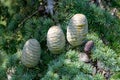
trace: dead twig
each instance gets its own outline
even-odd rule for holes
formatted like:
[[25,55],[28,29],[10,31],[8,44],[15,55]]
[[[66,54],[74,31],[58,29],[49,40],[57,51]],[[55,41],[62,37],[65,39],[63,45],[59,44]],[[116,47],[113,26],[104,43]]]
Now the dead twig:
[[37,13],[38,13],[38,10],[36,11],[24,19],[18,26],[19,27],[24,24],[25,20],[26,21]]

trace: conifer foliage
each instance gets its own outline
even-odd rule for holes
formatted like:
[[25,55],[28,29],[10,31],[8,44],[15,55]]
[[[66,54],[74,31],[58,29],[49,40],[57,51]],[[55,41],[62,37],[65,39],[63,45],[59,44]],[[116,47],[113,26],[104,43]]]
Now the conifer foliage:
[[[115,80],[120,79],[119,74],[120,76],[120,33],[120,19],[113,15],[111,15],[110,10],[102,9],[102,8],[93,3],[91,3],[91,0],[54,0],[52,4],[52,16],[50,12],[46,12],[48,8],[48,2],[46,2],[50,0],[1,0],[0,3],[0,80],[4,80],[8,79],[9,80],[110,80],[108,79]],[[74,47],[70,45],[66,38],[67,28],[68,25],[70,20],[75,14],[83,14],[86,16],[88,23],[88,33],[85,38],[85,42],[78,46]],[[36,39],[39,43],[41,48],[41,52],[39,60],[37,66],[36,64],[33,68],[29,68],[23,65],[21,61],[21,57],[23,48],[25,43],[30,39]],[[47,45],[47,35],[48,31],[51,27],[52,26],[56,25],[60,23],[61,29],[65,35],[64,36],[66,40],[65,44],[64,51],[61,52],[61,54],[51,54],[51,50],[50,52]],[[119,9],[120,4],[120,0],[108,0],[110,1],[108,7],[111,9],[115,7],[118,9],[118,15],[119,13],[120,7]],[[85,43],[89,40],[94,42],[94,46],[92,46],[91,50],[88,54],[84,51]],[[85,62],[80,59],[80,54],[81,54],[84,53],[88,55],[89,61]],[[30,50],[31,46],[31,44],[29,48]],[[35,44],[30,43],[33,45]],[[34,51],[33,48],[32,51]]]

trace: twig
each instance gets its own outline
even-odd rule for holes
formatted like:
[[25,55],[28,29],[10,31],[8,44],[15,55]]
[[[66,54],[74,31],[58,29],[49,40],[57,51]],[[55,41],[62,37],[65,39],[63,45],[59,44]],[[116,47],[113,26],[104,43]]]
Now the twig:
[[24,24],[25,20],[26,21],[37,13],[38,13],[38,10],[36,11],[32,14],[25,18],[18,26],[19,27]]

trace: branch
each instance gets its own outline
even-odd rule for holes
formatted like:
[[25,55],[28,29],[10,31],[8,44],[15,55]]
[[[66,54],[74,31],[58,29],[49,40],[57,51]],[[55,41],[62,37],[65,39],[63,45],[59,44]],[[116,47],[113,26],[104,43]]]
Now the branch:
[[24,24],[25,20],[26,21],[37,13],[38,13],[38,10],[36,11],[24,19],[18,26],[19,27]]

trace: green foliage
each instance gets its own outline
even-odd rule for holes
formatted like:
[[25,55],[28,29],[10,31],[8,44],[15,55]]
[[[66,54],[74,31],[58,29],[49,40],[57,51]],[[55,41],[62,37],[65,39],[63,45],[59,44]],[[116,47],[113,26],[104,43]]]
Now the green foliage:
[[118,72],[113,75],[112,76],[111,80],[119,80],[120,78],[120,73]]
[[[79,52],[73,51],[71,51],[71,50],[66,53],[64,53],[57,58],[57,59],[52,61],[49,65],[48,70],[46,74],[42,79],[43,80],[82,80],[80,79],[91,80],[93,79],[98,80],[104,80],[103,76],[101,74],[97,74],[94,76],[92,76],[93,67],[92,69],[91,65],[83,63],[84,62],[79,61],[79,56],[78,58]],[[119,71],[120,69],[119,65],[116,59],[117,57],[115,52],[111,49],[104,45],[102,41],[98,38],[97,34],[93,33],[89,33],[87,37],[88,40],[93,40],[95,42],[95,46],[93,50],[92,51],[92,58],[93,60],[97,60],[102,62],[104,63],[104,67],[105,69],[109,69],[114,72],[115,71]],[[79,74],[79,78],[78,76]]]
[[49,27],[53,25],[53,21],[51,19],[47,18],[31,18],[33,19],[29,19],[25,24],[24,28],[22,30],[23,37],[24,37],[26,41],[28,38],[35,38],[39,40],[40,41],[41,41],[45,40],[47,32],[49,28]]
[[84,64],[84,63],[79,61],[78,52],[72,51],[71,50],[66,53],[63,53],[63,54],[58,57],[60,58],[56,58],[58,59],[52,61],[49,65],[48,70],[46,74],[42,80],[77,80],[78,76],[78,74],[81,79],[89,80],[92,76],[88,74],[91,74],[92,72],[92,67],[89,65]]
[[103,62],[105,66],[111,70],[112,72],[112,70],[115,71],[119,71],[120,69],[120,68],[118,68],[120,64],[117,63],[120,61],[117,61],[118,59],[116,61],[117,55],[115,52],[116,51],[114,51],[107,46],[104,45],[102,41],[102,40],[99,39],[97,34],[93,33],[94,34],[88,34],[88,40],[93,40],[95,44],[95,46],[93,50],[92,51],[92,58],[93,60],[97,60]]
[[[93,40],[95,44],[95,46],[92,51],[92,54],[91,59],[100,61],[104,64],[104,68],[110,69],[113,73],[113,75],[111,79],[115,80],[119,78],[119,73],[115,73],[120,71],[120,55],[119,57],[120,51],[120,29],[119,24],[120,26],[120,20],[119,20],[113,16],[107,11],[100,8],[93,4],[89,4],[89,0],[58,0],[55,6],[55,14],[54,16],[50,16],[46,15],[42,16],[38,13],[36,14],[32,17],[28,19],[21,25],[19,24],[23,21],[37,10],[39,6],[39,4],[41,0],[1,0],[0,3],[0,56],[0,79],[4,80],[8,77],[7,76],[8,69],[14,69],[15,71],[12,76],[12,80],[39,80],[37,79],[44,80],[96,80],[104,80],[104,76],[98,73],[97,74],[93,76],[92,74],[93,70],[92,66],[90,64],[86,64],[80,61],[78,56],[79,52],[75,50],[71,50],[68,46],[70,45],[66,45],[68,51],[66,51],[60,55],[54,55],[49,53],[46,43],[46,35],[49,28],[59,22],[65,34],[66,34],[66,28],[68,24],[69,20],[73,15],[77,13],[81,13],[85,14],[88,20],[89,26],[89,34],[87,35],[87,39],[89,40]],[[20,59],[21,51],[25,42],[30,38],[34,38],[38,40],[40,43],[42,49],[41,58],[40,62],[39,63],[35,68],[29,69],[22,65]],[[119,2],[120,2],[119,0],[110,0],[111,2],[111,7],[118,7],[120,6]],[[81,45],[79,50],[83,51]],[[104,41],[104,43],[108,42],[108,44],[103,44]]]
[[72,16],[77,13],[82,13],[86,15],[88,20],[89,26],[89,30],[92,31],[97,32],[99,35],[99,37],[104,38],[110,43],[108,45],[118,53],[120,53],[119,49],[120,47],[119,43],[120,45],[119,39],[120,35],[118,34],[120,31],[120,26],[119,28],[120,22],[120,20],[117,19],[108,12],[93,4],[89,5],[91,4],[87,1],[89,0],[79,1],[81,0],[73,0],[75,1],[69,0],[63,0],[59,2],[58,5],[57,12],[58,10],[58,16],[59,14],[58,18],[60,23],[64,23],[62,22],[66,23],[71,17]]
[[6,72],[4,68],[2,67],[0,67],[0,76],[1,80],[5,80],[6,78]]
[[109,0],[111,1],[111,5],[112,7],[116,7],[119,8],[120,6],[120,1],[118,0]]

